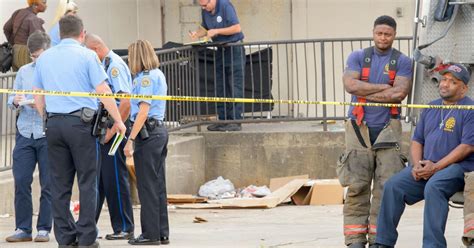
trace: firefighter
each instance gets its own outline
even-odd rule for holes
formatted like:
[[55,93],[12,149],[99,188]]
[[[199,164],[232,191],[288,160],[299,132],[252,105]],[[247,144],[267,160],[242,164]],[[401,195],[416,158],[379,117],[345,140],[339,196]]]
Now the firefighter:
[[471,173],[466,173],[465,179],[464,196],[464,230],[462,240],[465,245],[469,248],[474,248],[474,172],[469,172]]
[[[383,184],[393,175],[404,168],[404,163],[400,150],[401,125],[399,108],[393,108],[352,106],[349,110],[349,117],[345,125],[345,151],[338,161],[337,172],[342,186],[349,187],[343,210],[344,216],[344,226],[345,244],[352,248],[365,247],[367,242],[375,244],[376,224]],[[392,47],[396,32],[397,23],[391,16],[380,16],[375,20],[373,31],[374,46],[351,53],[347,61],[347,65],[343,77],[345,90],[352,95],[352,102],[400,103],[407,95],[411,88],[412,76],[412,63],[410,59]]]
[[[444,235],[449,208],[448,202],[449,198],[464,187],[464,173],[474,170],[474,131],[474,111],[451,108],[447,109],[432,108],[423,111],[417,124],[411,143],[411,165],[394,176],[385,183],[378,221],[378,231],[376,239],[377,247],[394,247],[398,237],[396,229],[406,204],[411,205],[425,199],[423,215],[423,247],[448,247]],[[430,105],[452,106],[457,105],[474,105],[473,100],[466,96],[468,89],[468,83],[470,79],[470,73],[462,64],[455,64],[441,71],[442,78],[439,84],[439,93],[441,98],[430,103]]]

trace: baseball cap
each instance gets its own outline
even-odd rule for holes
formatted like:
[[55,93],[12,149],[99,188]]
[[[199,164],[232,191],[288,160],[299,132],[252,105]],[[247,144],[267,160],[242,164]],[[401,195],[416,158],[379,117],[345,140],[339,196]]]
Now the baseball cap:
[[468,84],[470,80],[471,74],[470,70],[467,69],[464,65],[460,64],[453,64],[448,67],[440,72],[441,75],[443,75],[449,72],[450,73],[455,77],[460,80],[464,82],[466,85]]

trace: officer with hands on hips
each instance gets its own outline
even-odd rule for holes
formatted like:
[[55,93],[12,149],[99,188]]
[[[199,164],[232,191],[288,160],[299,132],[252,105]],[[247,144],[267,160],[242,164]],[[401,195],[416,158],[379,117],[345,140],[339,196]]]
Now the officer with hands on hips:
[[[50,96],[34,95],[37,109],[41,115],[46,107],[47,117],[46,132],[51,175],[52,212],[53,213],[55,237],[60,247],[79,246],[98,247],[95,216],[97,205],[97,177],[98,173],[96,139],[92,134],[92,123],[98,106],[96,98],[92,98],[65,96]],[[34,89],[51,91],[80,92],[112,93],[106,81],[107,76],[96,54],[81,45],[84,40],[85,32],[82,20],[78,16],[63,16],[60,21],[60,30],[61,42],[56,46],[45,51],[36,62],[36,69],[33,81]],[[114,99],[110,98],[100,98],[103,104],[115,121],[112,130],[125,135],[126,128],[121,118]],[[73,184],[76,173],[79,187],[79,197],[81,208],[78,221],[76,223],[69,209]]]
[[[114,135],[109,128],[105,137],[105,144],[100,144],[100,168],[98,184],[99,197],[96,218],[98,222],[104,200],[106,197],[112,226],[114,233],[105,235],[106,240],[118,240],[129,239],[133,237],[134,229],[133,211],[128,176],[128,171],[126,165],[126,158],[123,152],[125,142],[122,142],[114,156],[109,156],[108,153],[112,145],[111,139]],[[105,43],[99,36],[92,34],[87,34],[85,38],[85,42],[86,47],[94,51],[100,59],[109,78],[108,83],[113,93],[121,93],[130,94],[132,89],[132,81],[130,72],[127,65],[122,58],[109,49]],[[128,119],[130,112],[130,99],[118,99],[117,102],[120,114],[127,128],[131,128]]]
[[[168,133],[163,123],[165,114],[166,100],[131,99],[131,119],[133,126],[124,151],[127,157],[133,156],[136,171],[138,195],[142,205],[140,214],[142,234],[137,238],[128,241],[130,245],[150,245],[169,244],[169,228],[167,206],[167,199],[165,173],[165,162],[167,154]],[[145,40],[139,40],[128,47],[129,65],[131,72],[134,77],[132,94],[167,96],[167,86],[164,74],[158,69],[159,62],[150,42]]]

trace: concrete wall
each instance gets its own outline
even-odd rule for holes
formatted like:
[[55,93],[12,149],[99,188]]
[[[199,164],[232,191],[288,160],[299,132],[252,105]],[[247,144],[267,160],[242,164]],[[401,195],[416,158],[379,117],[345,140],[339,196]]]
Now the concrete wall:
[[[245,187],[251,185],[268,185],[271,178],[308,174],[312,179],[328,179],[337,177],[335,170],[337,160],[344,150],[344,132],[303,132],[277,132],[271,133],[267,132],[255,133],[203,133],[206,143],[206,181],[214,179],[220,176],[231,180],[236,187]],[[407,156],[409,144],[409,133],[405,132],[403,137],[402,152]]]

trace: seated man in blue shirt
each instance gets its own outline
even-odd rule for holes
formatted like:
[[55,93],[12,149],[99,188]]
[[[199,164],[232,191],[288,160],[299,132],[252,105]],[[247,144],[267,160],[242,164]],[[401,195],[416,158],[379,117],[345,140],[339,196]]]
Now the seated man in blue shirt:
[[[15,211],[16,231],[13,235],[6,238],[6,242],[17,242],[32,241],[32,217],[33,209],[31,191],[31,186],[36,165],[38,163],[41,191],[40,206],[37,224],[38,233],[34,241],[37,242],[45,242],[49,241],[49,235],[52,225],[51,202],[47,144],[43,128],[43,119],[35,109],[32,95],[16,94],[11,94],[8,100],[8,104],[11,109],[18,111],[16,142],[13,152],[13,173],[15,185]],[[14,89],[32,90],[32,79],[34,75],[36,64],[36,60],[40,54],[50,47],[50,39],[47,34],[41,31],[37,31],[28,38],[27,45],[33,62],[29,64],[22,66],[17,73],[14,84]]]
[[[422,112],[413,137],[411,147],[411,165],[395,175],[385,183],[380,211],[378,218],[378,227],[376,241],[378,247],[394,247],[397,239],[397,226],[405,208],[406,204],[411,205],[425,199],[424,215],[423,247],[447,247],[446,240],[444,234],[449,208],[448,203],[449,198],[455,193],[464,189],[464,172],[474,171],[474,131],[474,111],[451,108],[430,108]],[[443,75],[439,85],[439,93],[441,98],[430,103],[430,105],[452,106],[459,105],[474,105],[473,100],[466,96],[471,73],[466,67],[460,64],[454,64],[439,73]]]

